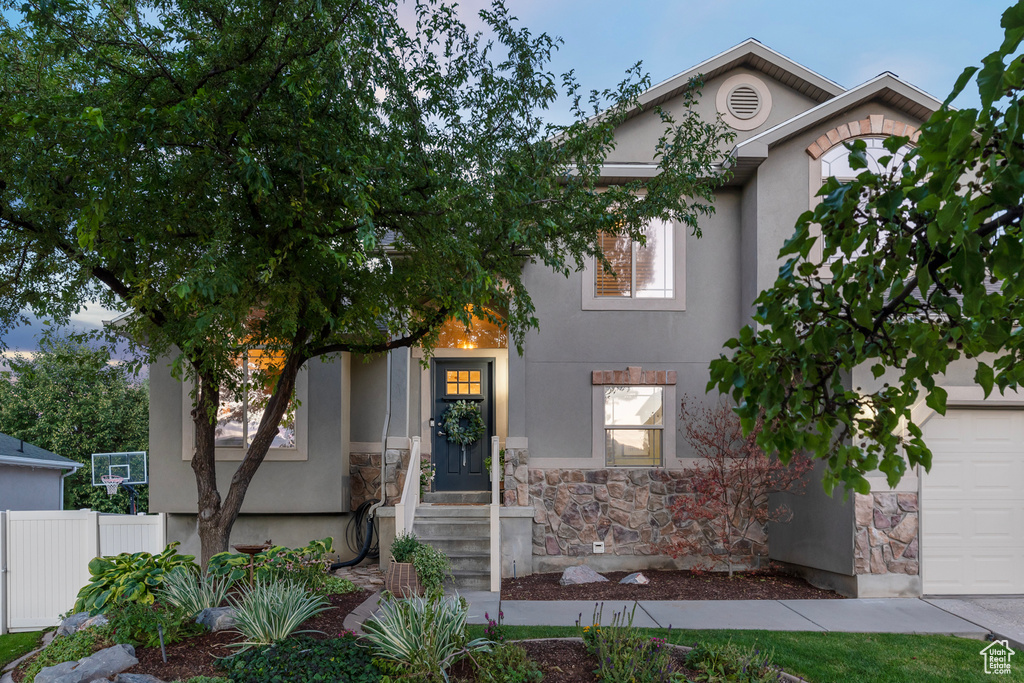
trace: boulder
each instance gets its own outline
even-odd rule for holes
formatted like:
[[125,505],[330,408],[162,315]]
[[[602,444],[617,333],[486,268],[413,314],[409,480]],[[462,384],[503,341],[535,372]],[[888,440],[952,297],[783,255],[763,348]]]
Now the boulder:
[[563,574],[559,581],[560,585],[573,585],[600,582],[606,582],[609,580],[586,565],[579,565],[570,567],[564,570]]
[[202,624],[212,631],[219,631],[231,629],[235,627],[234,610],[232,607],[219,607],[215,608],[207,608],[201,611],[196,617],[196,623]]
[[635,572],[628,575],[619,581],[620,584],[627,584],[646,585],[649,583],[649,579],[639,572]]
[[114,683],[165,683],[163,680],[149,674],[127,673],[119,673],[114,679]]
[[33,683],[88,683],[107,679],[138,664],[132,645],[120,644],[96,652],[91,655],[76,662],[66,662],[42,669],[36,676]]
[[89,612],[80,612],[67,617],[63,621],[56,631],[56,635],[61,636],[65,636],[72,635],[80,628],[81,624],[90,618]]
[[82,622],[78,630],[88,629],[89,628],[99,626],[103,626],[109,623],[108,619],[103,613],[89,618]]

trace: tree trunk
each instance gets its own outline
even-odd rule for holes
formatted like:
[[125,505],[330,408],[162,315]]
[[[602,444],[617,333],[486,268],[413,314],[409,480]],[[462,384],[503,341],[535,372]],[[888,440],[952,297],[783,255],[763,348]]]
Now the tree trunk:
[[302,362],[302,356],[293,349],[282,368],[272,395],[269,400],[256,434],[234,474],[226,496],[223,501],[217,487],[215,449],[216,410],[219,403],[220,380],[212,373],[198,371],[199,387],[192,415],[196,430],[196,443],[192,464],[196,479],[198,495],[198,533],[201,544],[200,563],[205,567],[212,555],[227,551],[233,525],[238,515],[249,484],[266,455],[293,395],[297,374]]

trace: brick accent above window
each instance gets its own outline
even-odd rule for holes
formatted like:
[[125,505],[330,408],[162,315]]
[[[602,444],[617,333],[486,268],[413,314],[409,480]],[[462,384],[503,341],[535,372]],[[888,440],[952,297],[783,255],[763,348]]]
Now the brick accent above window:
[[592,385],[675,385],[677,381],[677,372],[661,370],[644,370],[640,367],[631,366],[624,370],[593,370],[592,375]]
[[870,115],[866,118],[861,120],[848,122],[830,130],[823,134],[807,147],[806,152],[811,158],[816,159],[833,147],[847,140],[861,136],[878,135],[900,135],[909,137],[912,143],[916,143],[920,135],[920,131],[913,125],[887,118],[883,115]]

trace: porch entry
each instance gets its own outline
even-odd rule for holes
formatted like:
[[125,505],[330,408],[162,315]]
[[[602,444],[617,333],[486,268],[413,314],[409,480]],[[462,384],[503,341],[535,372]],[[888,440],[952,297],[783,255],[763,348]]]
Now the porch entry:
[[[435,358],[432,362],[433,387],[432,434],[432,461],[436,469],[434,487],[438,491],[484,491],[490,488],[488,477],[484,464],[491,438],[495,433],[494,400],[494,358]],[[449,441],[443,425],[445,413],[450,405],[462,399],[478,405],[486,428],[485,434],[471,444],[465,446]]]

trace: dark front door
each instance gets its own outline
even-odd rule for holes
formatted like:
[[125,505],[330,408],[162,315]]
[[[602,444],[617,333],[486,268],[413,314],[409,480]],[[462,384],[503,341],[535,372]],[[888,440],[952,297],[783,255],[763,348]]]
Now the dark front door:
[[[433,416],[432,457],[436,470],[434,486],[437,491],[482,491],[490,489],[483,459],[487,456],[491,438],[494,434],[493,395],[493,359],[434,359],[433,364]],[[471,444],[465,446],[450,442],[444,428],[444,417],[449,406],[461,399],[478,405],[486,428],[485,434]]]

